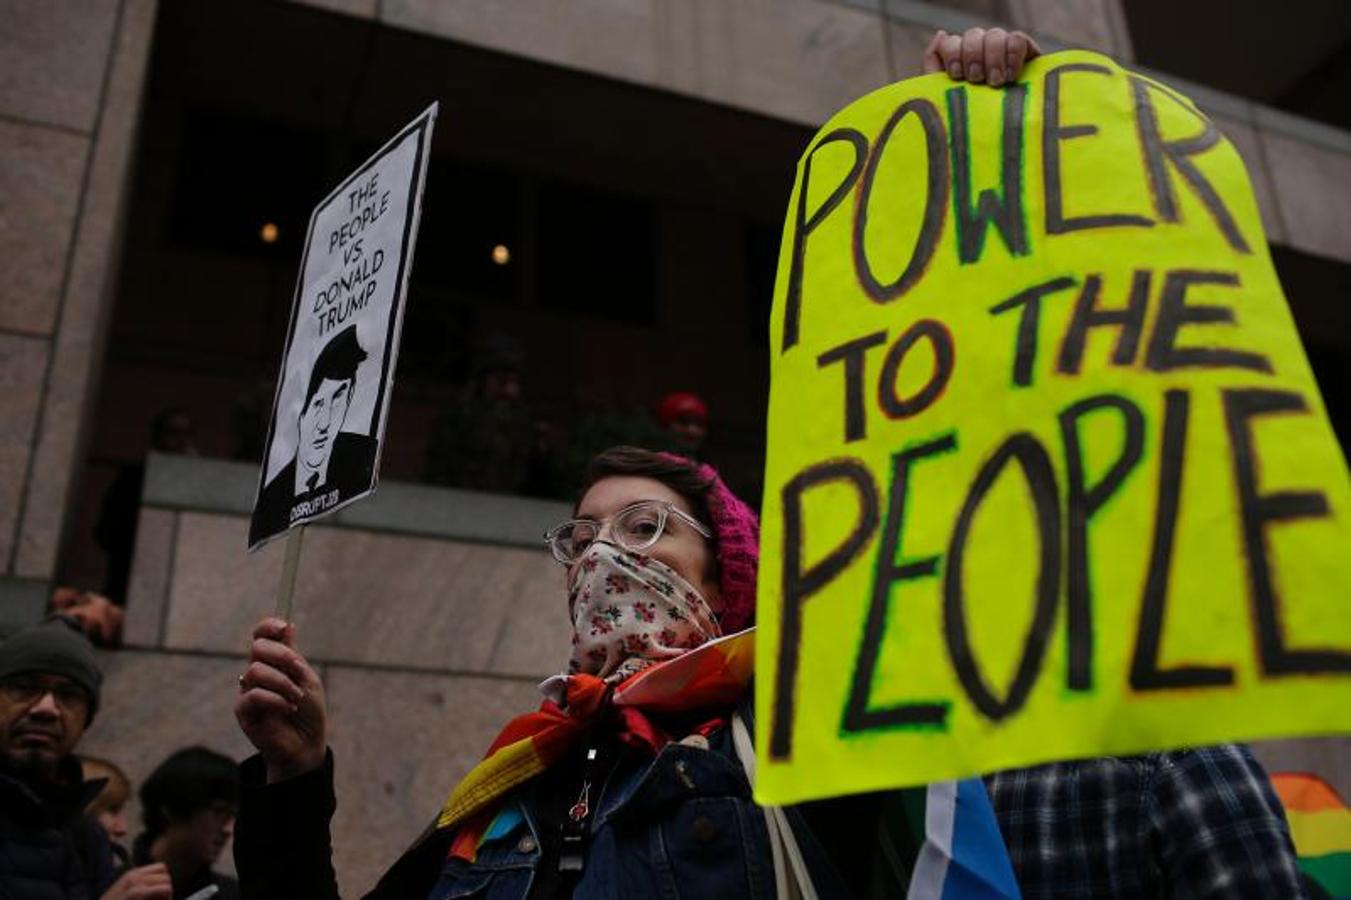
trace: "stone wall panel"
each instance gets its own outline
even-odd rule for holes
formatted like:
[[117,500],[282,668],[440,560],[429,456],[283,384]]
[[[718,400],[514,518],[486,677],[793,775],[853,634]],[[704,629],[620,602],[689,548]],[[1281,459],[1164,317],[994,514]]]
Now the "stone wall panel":
[[1281,207],[1289,244],[1299,249],[1344,261],[1351,261],[1351,155],[1263,128],[1258,134],[1265,147],[1272,184]]
[[123,640],[127,646],[155,647],[159,645],[167,607],[173,561],[177,516],[173,511],[143,506],[138,521],[131,576],[128,585]]
[[[231,653],[243,653],[254,624],[274,610],[276,586],[280,577],[284,552],[283,542],[275,542],[250,555],[246,550],[247,520],[237,516],[184,512],[179,517],[174,566],[170,587],[170,602],[163,643],[166,648]],[[302,633],[298,641],[308,650],[308,636]]]
[[533,682],[384,672],[329,666],[327,680],[331,719],[330,741],[336,764],[338,808],[333,825],[335,860],[342,894],[353,898],[366,891],[435,816],[454,785],[479,760],[493,738],[511,717],[537,708],[541,698]]
[[62,0],[56,3],[31,0],[0,0],[0,84],[0,114],[87,132],[93,128],[100,98],[99,94],[114,29],[119,0]]
[[12,555],[23,487],[29,464],[41,396],[41,385],[45,372],[50,343],[41,339],[0,333],[0,565],[7,573]]
[[33,334],[50,335],[55,325],[89,143],[88,138],[46,128],[0,121],[0,257],[6,261],[6,276],[0,280],[0,327]]

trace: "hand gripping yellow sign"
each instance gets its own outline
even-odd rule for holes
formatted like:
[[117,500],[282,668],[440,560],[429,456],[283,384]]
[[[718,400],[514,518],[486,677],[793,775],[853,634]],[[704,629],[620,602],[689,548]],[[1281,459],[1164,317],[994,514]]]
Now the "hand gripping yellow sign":
[[1068,51],[1036,60],[1019,83],[998,90],[928,75],[884,88],[858,100],[827,123],[803,155],[784,230],[771,333],[772,378],[758,620],[758,799],[766,804],[925,782],[1047,761],[1240,739],[1351,731],[1351,483],[1270,260],[1251,189],[1236,150],[1188,99],[1097,54]]

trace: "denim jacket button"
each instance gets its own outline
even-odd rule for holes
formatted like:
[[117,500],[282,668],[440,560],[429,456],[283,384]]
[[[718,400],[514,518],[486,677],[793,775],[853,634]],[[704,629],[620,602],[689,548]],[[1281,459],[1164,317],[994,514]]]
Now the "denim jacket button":
[[522,853],[531,853],[536,849],[537,845],[536,841],[532,835],[527,834],[523,836],[518,843],[517,850]]
[[706,843],[713,840],[717,834],[717,827],[713,821],[708,817],[700,816],[693,821],[691,827],[693,836],[698,840]]

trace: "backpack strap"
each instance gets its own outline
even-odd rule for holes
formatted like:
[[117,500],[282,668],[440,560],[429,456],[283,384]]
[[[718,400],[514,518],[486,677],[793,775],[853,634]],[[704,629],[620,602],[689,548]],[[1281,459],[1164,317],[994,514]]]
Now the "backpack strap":
[[[769,838],[778,900],[817,900],[818,896],[796,837],[783,808],[776,806],[763,806]],[[755,785],[755,757],[753,744],[745,721],[739,710],[732,718],[731,727],[735,750],[751,785]]]

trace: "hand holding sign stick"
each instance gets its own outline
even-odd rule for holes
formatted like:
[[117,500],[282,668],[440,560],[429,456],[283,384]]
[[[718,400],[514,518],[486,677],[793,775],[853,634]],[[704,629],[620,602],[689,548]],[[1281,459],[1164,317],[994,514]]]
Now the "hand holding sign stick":
[[294,647],[293,598],[306,525],[374,491],[395,363],[436,107],[434,103],[320,203],[311,217],[249,535],[250,551],[288,532],[283,568],[276,595],[276,617],[263,620],[254,629],[248,669],[240,676],[235,712],[242,730],[263,756],[269,782],[293,777],[321,766],[326,752],[326,708],[323,685],[313,667]]
[[278,583],[275,606],[275,615],[286,622],[291,622],[294,592],[299,561],[306,526],[302,524],[288,533],[285,546],[285,554],[281,576]]

